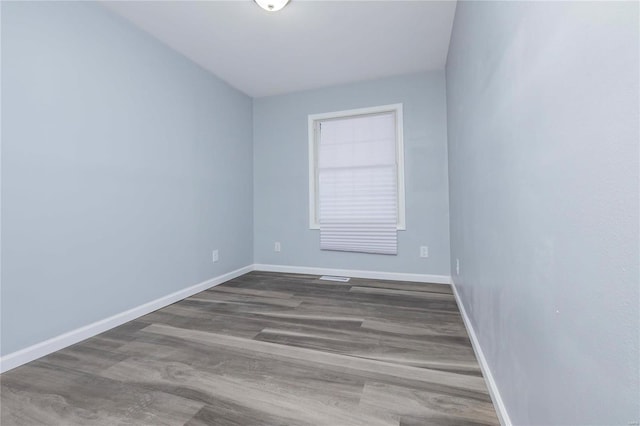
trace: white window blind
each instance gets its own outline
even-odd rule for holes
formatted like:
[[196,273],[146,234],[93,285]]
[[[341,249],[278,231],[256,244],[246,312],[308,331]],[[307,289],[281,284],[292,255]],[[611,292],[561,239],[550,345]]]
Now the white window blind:
[[317,156],[319,217],[321,249],[387,254],[397,254],[398,193],[397,174],[396,126],[395,113],[394,112],[321,121],[319,131],[319,140]]

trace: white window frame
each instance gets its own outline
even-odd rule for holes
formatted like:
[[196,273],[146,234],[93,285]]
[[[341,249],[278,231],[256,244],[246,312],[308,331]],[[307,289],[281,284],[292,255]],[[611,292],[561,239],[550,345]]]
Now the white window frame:
[[386,105],[316,114],[308,115],[308,128],[309,178],[309,229],[320,229],[317,214],[318,180],[317,161],[317,151],[319,123],[328,120],[350,118],[361,116],[393,112],[395,114],[396,134],[396,150],[398,194],[398,219],[397,230],[406,230],[405,207],[404,151],[403,138],[403,105],[401,103]]

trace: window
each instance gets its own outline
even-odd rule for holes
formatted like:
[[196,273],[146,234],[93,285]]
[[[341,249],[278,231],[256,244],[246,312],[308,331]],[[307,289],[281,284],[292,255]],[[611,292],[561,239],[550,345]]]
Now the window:
[[[378,227],[369,233],[381,235],[380,224],[384,223],[388,232],[391,220],[395,252],[396,229],[405,229],[404,198],[404,181],[402,131],[402,104],[314,115],[309,115],[309,177],[310,229],[321,229],[321,222],[326,229],[332,223],[351,232],[355,229],[371,229],[371,223]],[[372,246],[383,243],[368,237]],[[369,252],[383,252],[379,251],[362,250]]]

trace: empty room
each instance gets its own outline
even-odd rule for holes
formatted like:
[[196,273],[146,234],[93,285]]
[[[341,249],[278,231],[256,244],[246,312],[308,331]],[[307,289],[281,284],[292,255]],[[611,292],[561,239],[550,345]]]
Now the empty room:
[[347,1],[279,0],[177,1],[1,1],[0,6],[0,196],[0,425],[5,426],[163,425],[486,426],[639,426],[640,422],[640,7],[639,1]]

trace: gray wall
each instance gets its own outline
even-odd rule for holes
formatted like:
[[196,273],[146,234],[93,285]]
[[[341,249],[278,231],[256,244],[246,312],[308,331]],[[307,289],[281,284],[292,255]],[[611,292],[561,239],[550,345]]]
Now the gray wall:
[[[639,125],[638,92],[639,60],[638,3],[459,2],[446,70],[448,117],[452,272],[514,425],[626,425],[639,421],[638,321],[639,279],[638,261]],[[460,258],[460,275],[455,276],[455,259]]]
[[[2,77],[2,355],[11,352],[252,263],[252,100],[94,3],[2,3],[2,61],[4,65]],[[220,248],[220,262],[213,265],[210,251]]]
[[[446,117],[444,71],[437,71],[339,86],[285,95],[254,99],[254,244],[254,258],[256,263],[434,274],[449,275],[448,197],[447,174]],[[404,128],[407,231],[399,231],[398,256],[323,251],[319,250],[319,230],[309,230],[308,181],[308,143],[307,116],[311,114],[389,104],[404,103]],[[419,245],[429,245],[430,258],[419,258]],[[273,250],[275,241],[281,242],[282,250],[279,254]]]

